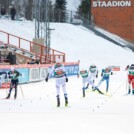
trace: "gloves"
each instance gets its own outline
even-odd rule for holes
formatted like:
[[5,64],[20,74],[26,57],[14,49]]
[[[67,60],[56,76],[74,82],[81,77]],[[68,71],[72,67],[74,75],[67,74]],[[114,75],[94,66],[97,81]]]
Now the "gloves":
[[101,73],[101,78],[103,75],[103,73]]
[[67,81],[65,82],[68,82],[68,78],[64,79]]
[[97,73],[96,78],[98,78],[98,74]]
[[46,76],[45,81],[48,82],[48,77],[47,78]]
[[130,67],[129,66],[128,64],[125,70],[126,70]]
[[111,75],[113,75],[113,72],[111,72]]
[[13,76],[9,76],[9,79],[13,78],[11,77]]

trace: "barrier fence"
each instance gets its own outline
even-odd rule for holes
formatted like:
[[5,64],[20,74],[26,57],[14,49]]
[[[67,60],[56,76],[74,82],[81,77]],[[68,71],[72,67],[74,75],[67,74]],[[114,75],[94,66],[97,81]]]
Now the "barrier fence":
[[[50,64],[44,65],[46,64],[42,65],[44,64],[38,65],[34,65],[36,64],[32,65],[27,64],[25,65],[1,65],[0,68],[0,72],[7,72],[7,73],[9,72],[11,67],[14,67],[15,69],[16,70],[22,74],[22,76],[19,76],[19,83],[22,84],[27,83],[40,81],[45,80],[46,77],[49,70],[53,65],[54,64]],[[77,75],[79,71],[79,62],[71,62],[69,63],[64,63],[65,68],[67,76]],[[9,89],[10,83],[10,79],[7,79],[5,80],[4,76],[1,76],[2,87],[0,88],[6,88],[8,87]],[[53,78],[53,75],[52,76]]]

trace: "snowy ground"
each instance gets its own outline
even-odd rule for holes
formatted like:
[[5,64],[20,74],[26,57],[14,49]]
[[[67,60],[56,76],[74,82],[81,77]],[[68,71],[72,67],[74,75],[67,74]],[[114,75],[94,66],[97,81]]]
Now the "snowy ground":
[[[50,79],[47,83],[44,81],[38,83],[34,83],[22,85],[18,87],[18,96],[17,100],[13,100],[14,91],[12,92],[12,96],[10,100],[5,100],[3,99],[7,94],[6,90],[0,90],[0,125],[1,127],[0,132],[3,134],[27,134],[25,133],[32,134],[45,134],[43,133],[52,134],[75,134],[73,133],[82,134],[87,134],[91,133],[96,134],[111,134],[115,133],[122,134],[133,134],[134,112],[134,95],[124,96],[126,93],[127,79],[125,69],[126,65],[131,64],[132,60],[134,57],[134,53],[117,46],[112,43],[105,40],[97,36],[89,30],[86,29],[80,26],[75,26],[68,24],[52,23],[50,28],[55,28],[55,31],[52,32],[51,43],[51,47],[55,49],[65,52],[67,57],[66,59],[69,63],[69,61],[74,61],[81,60],[80,68],[87,68],[93,63],[97,65],[99,69],[99,77],[95,82],[96,86],[101,78],[100,75],[102,67],[113,65],[118,65],[122,68],[120,72],[114,72],[110,79],[110,83],[109,94],[113,94],[111,97],[100,95],[96,93],[90,92],[86,92],[86,98],[82,98],[82,90],[81,92],[82,85],[81,78],[78,79],[76,76],[69,77],[69,82],[67,83],[67,87],[69,102],[70,107],[66,108],[64,106],[64,100],[62,90],[61,93],[61,108],[56,107],[55,83],[55,79]],[[18,35],[24,38],[32,40],[34,36],[34,23],[30,22],[22,22],[14,21],[0,20],[0,29],[13,34]],[[101,91],[105,92],[105,82],[100,87]],[[2,38],[0,35],[0,41]]]

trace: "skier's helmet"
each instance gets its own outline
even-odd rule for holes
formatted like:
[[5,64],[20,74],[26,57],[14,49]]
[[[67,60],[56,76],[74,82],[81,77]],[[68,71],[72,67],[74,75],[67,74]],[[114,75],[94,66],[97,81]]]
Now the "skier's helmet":
[[14,72],[14,67],[13,66],[10,68],[12,72],[13,70]]
[[89,67],[92,68],[96,68],[96,66],[97,65],[93,64]]
[[61,63],[61,60],[60,59],[56,59],[56,63]]
[[129,69],[134,70],[134,64],[130,64],[132,65],[129,67]]

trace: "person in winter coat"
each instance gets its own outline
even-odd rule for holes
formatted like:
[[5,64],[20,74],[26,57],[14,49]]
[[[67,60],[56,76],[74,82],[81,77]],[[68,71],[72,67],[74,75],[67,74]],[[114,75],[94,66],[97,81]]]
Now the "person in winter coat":
[[15,67],[11,67],[11,71],[8,72],[9,79],[11,79],[11,82],[9,92],[7,97],[5,98],[8,99],[9,99],[12,91],[13,86],[15,89],[14,99],[18,98],[17,97],[17,91],[18,81],[19,83],[18,77],[22,75],[18,72],[18,71],[13,68]]
[[6,10],[5,7],[2,7],[1,10],[1,14],[2,16],[6,14]]
[[68,106],[68,98],[66,88],[66,82],[68,82],[68,80],[65,70],[64,66],[60,61],[58,58],[56,61],[56,65],[55,63],[54,65],[50,71],[47,75],[46,79],[45,80],[47,83],[48,81],[48,80],[53,73],[54,73],[54,77],[56,81],[56,86],[57,96],[56,94],[57,100],[57,107],[60,107],[60,87],[61,85],[64,94],[65,102],[65,106]]
[[129,82],[128,89],[128,95],[129,93],[130,95],[131,91],[134,96],[134,64],[130,64],[132,65],[128,65],[126,68],[126,69],[128,72],[128,84]]
[[11,20],[15,20],[16,10],[14,6],[13,6],[10,11],[11,19]]

